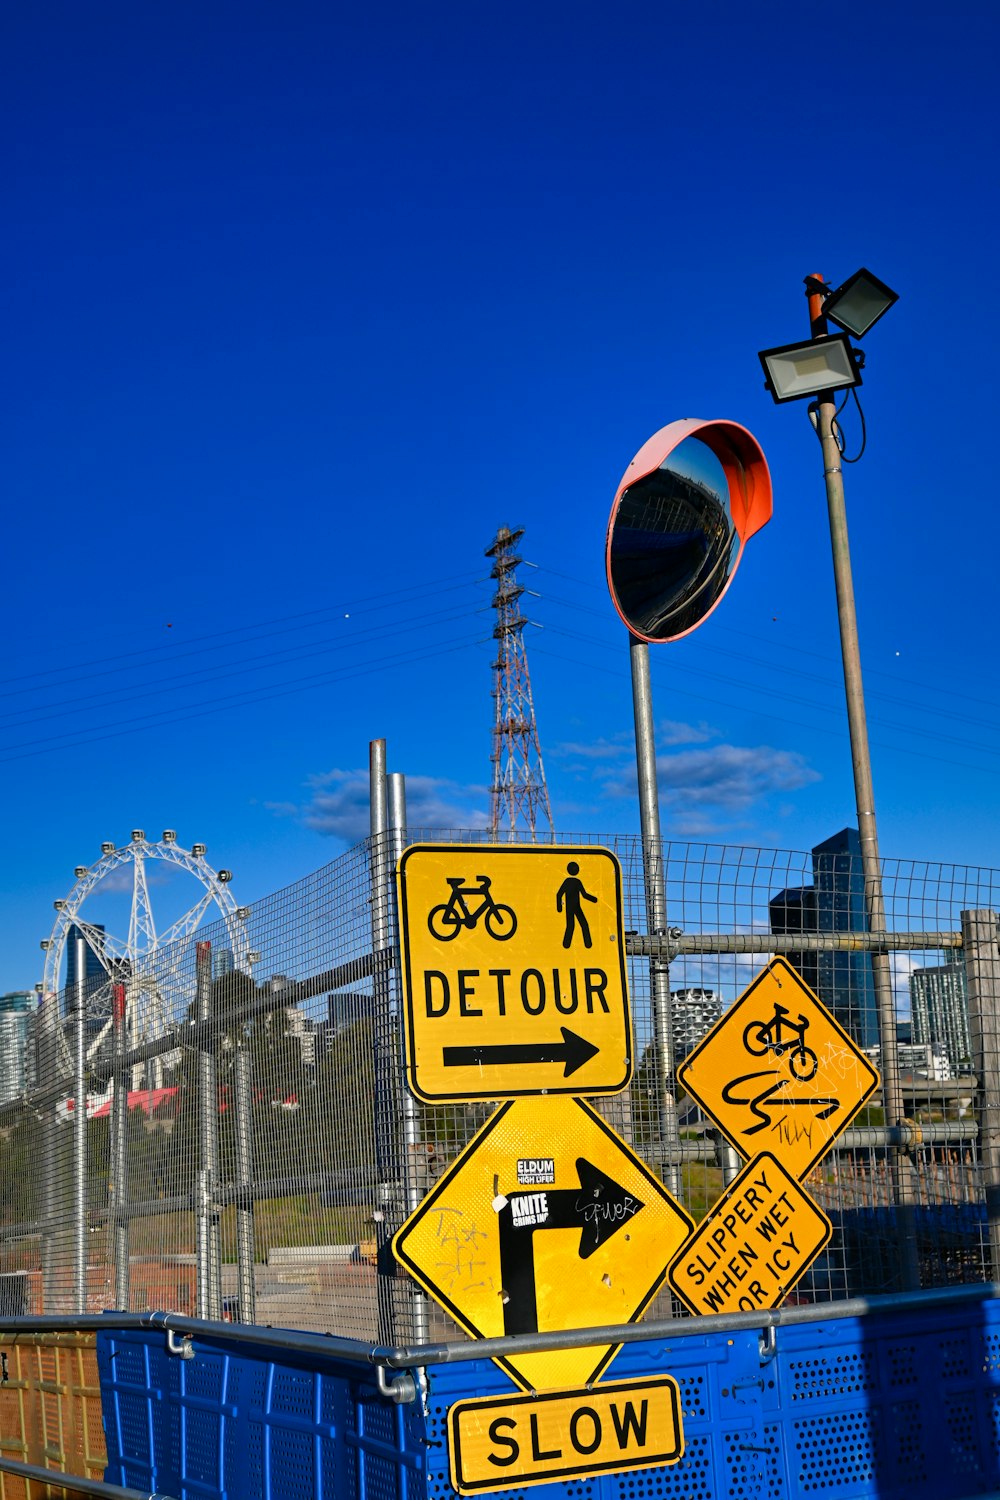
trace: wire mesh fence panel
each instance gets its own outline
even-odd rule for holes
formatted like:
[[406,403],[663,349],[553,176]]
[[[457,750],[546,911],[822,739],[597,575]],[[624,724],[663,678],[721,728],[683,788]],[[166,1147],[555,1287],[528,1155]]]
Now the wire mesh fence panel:
[[[170,979],[153,1005],[160,1031],[129,1047],[128,1007],[150,1002],[126,971],[118,977],[121,1015],[82,1015],[76,991],[42,996],[29,1036],[26,1089],[0,1102],[0,1310],[57,1312],[150,1307],[397,1342],[456,1335],[455,1324],[393,1267],[389,1238],[493,1113],[492,1101],[432,1104],[415,1100],[405,1089],[395,903],[390,876],[402,843],[394,833],[359,845],[314,874],[240,911],[247,945],[235,956],[230,927],[220,921],[162,952],[158,972]],[[880,1095],[874,1094],[808,1175],[805,1188],[830,1220],[834,1234],[791,1295],[816,1301],[899,1288],[901,1206],[923,1286],[985,1278],[992,1267],[986,1189],[1000,1180],[1000,1115],[995,926],[978,940],[970,1019],[969,951],[961,946],[962,913],[1000,908],[1000,875],[996,871],[886,859],[882,870],[887,929],[908,943],[889,954],[905,1120],[902,1135],[888,1135]],[[670,926],[662,949],[628,958],[635,1066],[629,1087],[594,1104],[606,1121],[658,1173],[674,1172],[680,1198],[698,1223],[745,1161],[768,1142],[767,1132],[729,1145],[693,1098],[678,1095],[675,1137],[665,1138],[663,1098],[677,1071],[779,949],[862,1054],[880,1064],[879,1016],[860,855],[849,831],[807,853],[667,842],[656,852]],[[611,849],[621,864],[626,938],[635,948],[647,934],[648,874],[638,837],[563,836],[552,842]],[[410,829],[410,843],[481,845],[483,832]],[[654,974],[669,962],[669,1027],[656,1027]],[[678,1311],[664,1294],[650,1312]]]

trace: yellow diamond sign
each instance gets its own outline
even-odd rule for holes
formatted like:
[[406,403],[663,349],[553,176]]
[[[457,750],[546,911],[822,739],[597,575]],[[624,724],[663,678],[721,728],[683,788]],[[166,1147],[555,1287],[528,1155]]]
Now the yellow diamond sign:
[[866,1055],[785,960],[776,957],[678,1068],[678,1082],[712,1119],[745,1158],[769,1149],[800,1182],[823,1156],[878,1087],[880,1076]]
[[800,1279],[832,1236],[832,1224],[806,1192],[772,1154],[765,1152],[754,1158],[731,1184],[679,1252],[667,1275],[671,1286],[681,1300],[696,1314],[719,1314],[754,1311],[778,1306]]
[[614,855],[601,847],[437,845],[409,847],[400,858],[398,877],[407,1078],[411,1091],[427,1102],[514,1098],[538,1093],[594,1096],[621,1091],[632,1073],[632,1031],[626,979],[620,867]]
[[[636,1321],[663,1281],[667,1263],[688,1236],[694,1222],[645,1165],[592,1107],[577,1098],[514,1100],[499,1107],[393,1239],[394,1256],[473,1338],[503,1337]],[[601,1345],[512,1355],[495,1360],[524,1389],[577,1388],[593,1382],[617,1352],[617,1346]]]

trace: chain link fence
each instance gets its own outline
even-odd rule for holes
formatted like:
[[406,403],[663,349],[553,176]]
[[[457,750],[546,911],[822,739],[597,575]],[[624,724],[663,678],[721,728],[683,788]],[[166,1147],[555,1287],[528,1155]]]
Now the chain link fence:
[[[111,1028],[88,1015],[85,992],[42,996],[29,1036],[28,1090],[0,1104],[0,1309],[9,1315],[155,1308],[394,1343],[457,1336],[455,1326],[392,1266],[388,1238],[492,1112],[492,1104],[430,1106],[413,1100],[403,1084],[392,869],[405,841],[397,831],[366,841],[307,878],[254,904],[246,917],[250,960],[237,967],[223,924],[202,929],[168,954],[174,1008],[162,1037],[129,1050],[124,1020],[147,980],[121,973]],[[793,1294],[803,1302],[900,1289],[900,1171],[906,1176],[905,1221],[921,1286],[988,1279],[992,1273],[989,1191],[1000,1181],[1000,1078],[996,912],[1000,905],[1000,871],[887,859],[882,867],[887,929],[913,944],[889,952],[900,1033],[897,1062],[907,1121],[886,1123],[876,1095],[805,1184],[834,1224],[834,1238]],[[671,930],[649,936],[642,848],[637,837],[564,836],[558,843],[609,847],[622,863],[636,1067],[630,1089],[598,1105],[613,1128],[678,1190],[689,1212],[700,1221],[741,1164],[692,1101],[678,1097],[673,1138],[664,1140],[662,1092],[673,1076],[651,1013],[657,975],[668,964],[673,1064],[684,1058],[775,952],[781,950],[861,1048],[879,1060],[878,1018],[860,858],[843,839],[804,853],[668,842],[660,850]],[[410,829],[406,842],[477,844],[482,833]]]

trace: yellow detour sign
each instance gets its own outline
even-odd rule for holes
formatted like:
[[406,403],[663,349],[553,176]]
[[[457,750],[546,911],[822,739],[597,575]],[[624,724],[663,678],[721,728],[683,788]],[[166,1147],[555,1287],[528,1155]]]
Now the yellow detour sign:
[[833,1226],[806,1192],[769,1152],[755,1157],[728,1188],[677,1255],[668,1272],[669,1283],[678,1296],[693,1312],[705,1314],[755,1311],[778,1306],[829,1241]]
[[[392,1240],[395,1257],[474,1339],[634,1322],[663,1282],[667,1264],[693,1228],[693,1220],[594,1109],[578,1098],[511,1100],[494,1113]],[[618,1350],[615,1345],[509,1355],[495,1360],[523,1389],[569,1389],[593,1382]]]
[[632,1073],[632,1032],[626,980],[620,866],[609,850],[589,847],[412,846],[400,857],[398,877],[407,1076],[411,1091],[428,1102],[513,1098],[542,1092],[589,1095],[618,1092],[627,1086]]
[[582,1478],[674,1463],[684,1454],[678,1382],[664,1375],[623,1382],[611,1382],[583,1390],[493,1397],[459,1402],[448,1411],[451,1480],[454,1489],[463,1495],[571,1478]]
[[769,1148],[798,1180],[804,1179],[880,1084],[879,1074],[863,1052],[786,961],[776,957],[678,1068],[678,1082],[713,1120],[745,1158]]

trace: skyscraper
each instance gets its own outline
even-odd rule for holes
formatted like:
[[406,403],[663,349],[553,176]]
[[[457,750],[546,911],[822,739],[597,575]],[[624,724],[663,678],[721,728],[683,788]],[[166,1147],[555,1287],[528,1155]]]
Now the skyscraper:
[[26,1069],[26,1046],[31,1019],[38,999],[34,992],[12,992],[0,996],[0,1104],[6,1103],[24,1092],[27,1086]]
[[[813,848],[812,856],[818,931],[867,932],[869,928],[859,832],[852,828],[846,828]],[[829,950],[819,955],[817,992],[837,1019],[863,1049],[879,1045],[878,1011],[871,953]]]
[[[817,929],[817,914],[816,891],[812,885],[785,889],[769,900],[769,916],[771,933],[778,935],[795,935],[801,933],[815,933]],[[815,951],[801,950],[790,950],[784,955],[789,963],[800,975],[804,981],[814,992],[818,991],[818,955]]]
[[[856,829],[846,828],[812,849],[813,886],[792,887],[778,893],[768,902],[771,931],[776,934],[819,932],[865,932],[869,930],[859,835]],[[788,960],[863,1050],[879,1044],[878,1013],[871,953],[828,950],[816,953],[805,951],[788,953]]]
[[949,1060],[953,1074],[968,1073],[972,1069],[967,984],[965,970],[961,960],[915,970],[909,980],[912,1021],[912,1039],[914,1043],[942,1049]]
[[[83,935],[77,925],[73,922],[67,930],[65,950],[66,954],[66,992],[68,996],[75,997],[78,980],[78,941]],[[84,984],[85,994],[88,998],[106,982],[107,977],[105,969],[100,959],[89,943],[84,938]],[[92,930],[104,935],[104,925],[94,925]]]

